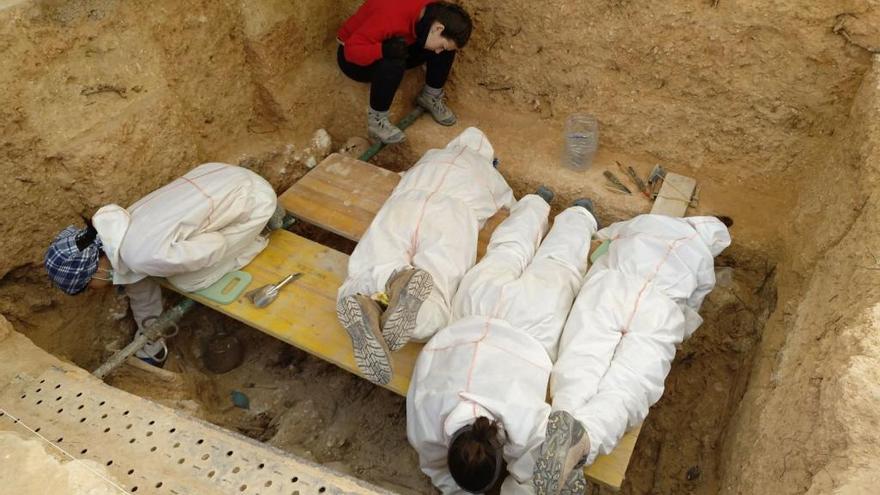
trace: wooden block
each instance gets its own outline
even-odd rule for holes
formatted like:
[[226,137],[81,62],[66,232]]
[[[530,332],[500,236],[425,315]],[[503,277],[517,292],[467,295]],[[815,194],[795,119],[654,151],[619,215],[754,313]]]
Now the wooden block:
[[696,186],[696,179],[678,174],[672,173],[667,173],[651,211],[652,214],[657,214],[676,217],[680,217],[684,216]]
[[[336,293],[346,276],[348,256],[292,233],[281,230],[272,233],[268,247],[242,270],[251,274],[254,278],[246,290],[277,282],[290,273],[303,272],[303,277],[285,286],[280,292],[277,300],[265,308],[256,308],[243,294],[230,304],[222,305],[193,293],[181,293],[200,303],[303,350],[335,364],[357,375],[362,376],[355,363],[350,338],[336,318]],[[421,349],[422,344],[412,343],[392,355],[394,374],[387,388],[401,395],[406,394],[417,355]],[[177,290],[165,281],[166,288]]]

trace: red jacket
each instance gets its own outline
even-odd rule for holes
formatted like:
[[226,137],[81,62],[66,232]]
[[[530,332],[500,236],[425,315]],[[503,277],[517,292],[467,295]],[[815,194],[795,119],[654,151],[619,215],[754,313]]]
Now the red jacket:
[[416,41],[415,27],[423,8],[434,0],[366,0],[356,12],[338,30],[337,37],[343,43],[345,59],[354,64],[366,66],[382,58],[382,41],[392,37],[402,36],[409,45]]

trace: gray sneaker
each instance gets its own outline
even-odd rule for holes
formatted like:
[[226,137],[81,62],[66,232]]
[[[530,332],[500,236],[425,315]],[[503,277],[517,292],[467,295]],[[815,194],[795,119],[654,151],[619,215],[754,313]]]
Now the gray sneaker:
[[387,112],[376,112],[370,111],[368,118],[368,131],[369,137],[375,141],[379,141],[386,144],[393,144],[405,141],[406,137],[403,131],[389,121]]
[[382,333],[384,339],[391,351],[396,351],[403,347],[409,340],[415,328],[420,307],[430,294],[433,288],[433,279],[429,273],[421,269],[409,268],[397,272],[386,282],[386,292],[389,298],[389,303],[388,307],[381,317]]
[[417,105],[420,106],[429,112],[437,123],[444,126],[451,126],[455,124],[457,120],[453,112],[448,108],[443,99],[443,95],[435,96],[430,95],[423,90],[416,100]]
[[345,297],[337,303],[337,317],[351,338],[355,361],[363,376],[372,382],[384,386],[392,380],[392,368],[389,350],[381,334],[379,319],[381,311],[377,303],[368,297],[359,294]]
[[568,489],[575,489],[580,485],[580,481],[583,477],[582,469],[590,448],[588,435],[582,424],[565,411],[555,411],[549,416],[546,436],[541,451],[541,455],[535,466],[533,480],[537,495],[557,495],[563,493],[571,493]]

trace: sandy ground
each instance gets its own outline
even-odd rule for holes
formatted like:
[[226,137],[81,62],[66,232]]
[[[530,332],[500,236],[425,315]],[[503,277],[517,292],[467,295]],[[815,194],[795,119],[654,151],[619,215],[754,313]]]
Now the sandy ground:
[[[468,124],[486,129],[499,152],[503,172],[519,194],[545,183],[558,192],[558,208],[580,196],[592,196],[605,223],[649,210],[650,205],[637,196],[618,196],[602,188],[601,172],[620,161],[644,173],[656,163],[700,179],[701,200],[694,212],[733,216],[735,244],[719,264],[733,268],[730,284],[715,291],[706,303],[704,327],[682,349],[667,383],[669,390],[650,415],[628,473],[626,493],[823,493],[850,488],[854,494],[877,479],[876,407],[878,358],[875,259],[879,148],[877,78],[867,48],[880,47],[878,6],[866,0],[818,3],[697,0],[665,4],[632,0],[508,2],[464,2],[479,23],[472,44],[460,54],[448,92],[461,123],[443,129],[424,119],[411,128],[409,143],[383,152],[375,162],[402,171],[428,147],[440,146]],[[345,79],[332,63],[334,27],[357,6],[358,0],[319,2],[137,2],[0,1],[0,221],[0,312],[43,348],[92,369],[133,331],[122,298],[111,291],[68,299],[50,288],[39,265],[44,247],[54,233],[108,202],[126,205],[200,162],[216,160],[249,165],[282,190],[306,171],[301,153],[315,128],[326,128],[337,143],[362,132],[368,89]],[[404,437],[401,399],[231,322],[200,314],[187,323],[193,328],[178,339],[176,363],[188,378],[167,387],[135,374],[117,377],[120,385],[371,480],[422,493],[427,488]],[[559,164],[562,120],[576,110],[596,114],[601,124],[602,145],[593,170],[578,173]],[[199,340],[211,325],[235,327],[255,364],[216,378],[200,371]],[[403,116],[421,82],[418,70],[409,75],[392,111]],[[248,393],[254,406],[247,412],[228,408],[231,388]]]

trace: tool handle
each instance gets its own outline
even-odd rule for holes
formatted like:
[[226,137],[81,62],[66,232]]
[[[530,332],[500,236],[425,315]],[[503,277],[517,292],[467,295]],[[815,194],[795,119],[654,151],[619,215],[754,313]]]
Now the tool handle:
[[277,292],[284,286],[290,282],[301,277],[302,273],[293,273],[284,278],[282,281],[275,285],[272,289],[273,292]]

